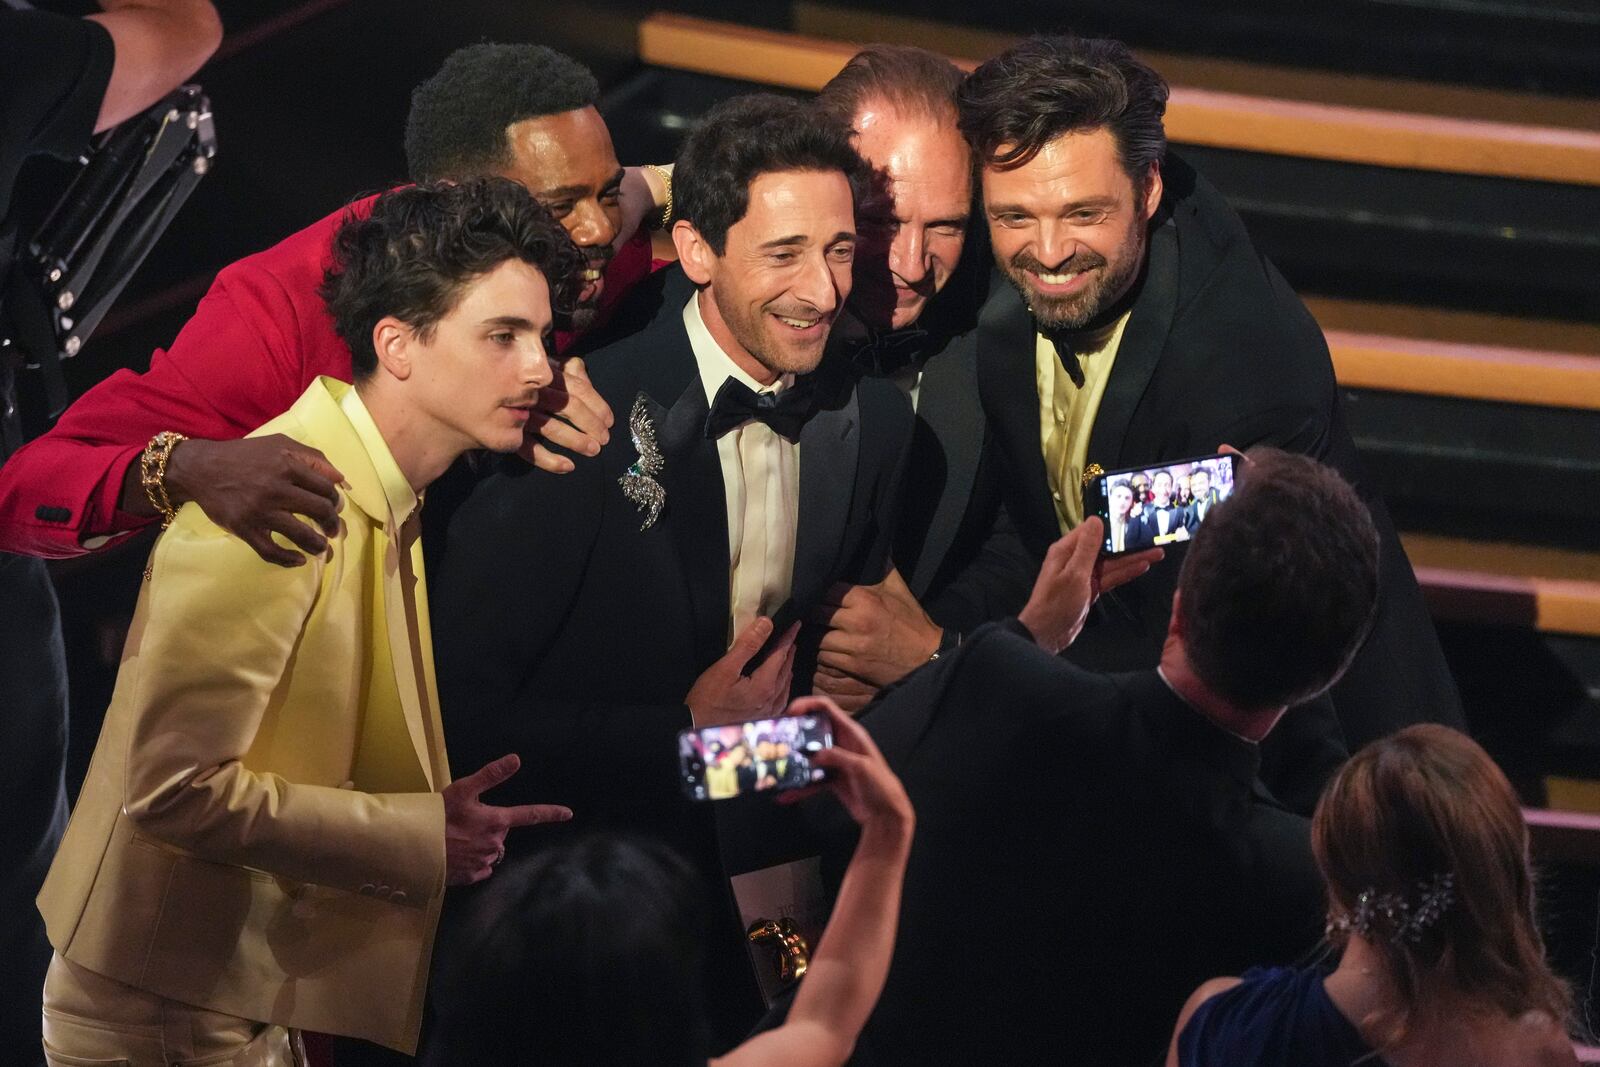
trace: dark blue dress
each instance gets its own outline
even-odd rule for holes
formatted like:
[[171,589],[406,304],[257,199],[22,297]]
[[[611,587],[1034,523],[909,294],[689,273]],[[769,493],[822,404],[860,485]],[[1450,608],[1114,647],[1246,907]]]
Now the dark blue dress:
[[1322,973],[1318,969],[1258,968],[1245,973],[1241,984],[1206,1001],[1198,1008],[1179,1036],[1179,1066],[1189,1067],[1385,1067],[1384,1061],[1369,1048],[1353,1025],[1340,1012],[1325,992]]

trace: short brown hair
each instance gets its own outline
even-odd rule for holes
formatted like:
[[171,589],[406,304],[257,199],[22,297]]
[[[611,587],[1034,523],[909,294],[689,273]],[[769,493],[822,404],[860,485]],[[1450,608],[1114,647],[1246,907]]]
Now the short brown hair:
[[1195,672],[1212,690],[1241,709],[1263,709],[1301,702],[1322,692],[1341,676],[1370,630],[1378,596],[1378,540],[1369,511],[1354,490],[1336,472],[1308,457],[1258,447],[1239,466],[1237,485],[1229,499],[1213,508],[1195,534],[1178,578],[1179,612],[1186,654]]
[[947,58],[922,48],[902,45],[873,44],[856,53],[835,76],[824,85],[816,98],[816,106],[829,118],[848,128],[864,106],[870,102],[880,101],[906,116],[954,122],[958,119],[957,95],[965,75]]
[[1151,164],[1159,164],[1165,154],[1166,140],[1162,121],[1169,93],[1165,79],[1134,57],[1125,45],[1116,40],[1036,35],[977,67],[960,91],[961,127],[981,164],[1007,169],[1026,165],[1047,144],[1068,133],[1105,128],[1111,132],[1122,166],[1139,190],[1144,188]]
[[[1418,996],[1430,977],[1441,979],[1479,1004],[1514,1018],[1536,1009],[1564,1027],[1570,1012],[1570,990],[1548,967],[1535,915],[1534,882],[1528,859],[1529,834],[1514,790],[1487,753],[1467,736],[1437,724],[1418,724],[1374,742],[1356,754],[1330,782],[1316,809],[1311,826],[1313,852],[1326,884],[1331,919],[1354,916],[1362,893],[1391,894],[1416,907],[1419,886],[1448,874],[1454,897],[1432,923],[1403,937],[1380,908],[1367,937],[1388,964],[1401,1001],[1360,1022],[1382,1034],[1379,1051],[1402,1041],[1419,1009]],[[1349,932],[1334,927],[1329,938],[1341,947]]]

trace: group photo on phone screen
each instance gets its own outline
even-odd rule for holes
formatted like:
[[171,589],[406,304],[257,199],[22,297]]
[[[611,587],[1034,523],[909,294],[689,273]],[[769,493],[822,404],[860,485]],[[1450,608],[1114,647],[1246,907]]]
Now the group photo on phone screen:
[[1104,550],[1111,555],[1186,542],[1215,506],[1230,496],[1234,486],[1233,455],[1221,455],[1113,472],[1103,475],[1098,481],[1098,511],[1105,528]]
[[680,756],[686,790],[697,800],[719,800],[756,792],[805,786],[822,779],[823,771],[812,764],[811,756],[832,744],[831,730],[826,720],[815,715],[798,715],[683,731],[680,735]]

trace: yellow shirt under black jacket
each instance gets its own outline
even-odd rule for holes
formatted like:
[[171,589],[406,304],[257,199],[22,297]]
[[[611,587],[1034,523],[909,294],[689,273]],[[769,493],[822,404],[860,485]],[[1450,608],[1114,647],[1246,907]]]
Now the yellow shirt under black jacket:
[[414,1049],[445,872],[442,789],[449,777],[439,722],[416,511],[418,501],[352,387],[324,377],[256,435],[281,433],[321,450],[342,474],[341,530],[326,553],[292,569],[269,564],[190,503],[157,541],[122,660],[117,685],[77,808],[38,900],[51,941],[61,955],[83,967],[151,993],[248,1019],[363,1038],[404,1050]]

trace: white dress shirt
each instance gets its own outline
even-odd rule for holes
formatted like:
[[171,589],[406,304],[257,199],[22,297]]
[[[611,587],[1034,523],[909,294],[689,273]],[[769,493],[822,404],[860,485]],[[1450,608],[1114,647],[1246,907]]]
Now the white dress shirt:
[[[789,597],[792,585],[799,498],[799,446],[752,419],[717,439],[727,514],[730,568],[729,587],[730,618],[729,641],[759,615],[771,616]],[[711,335],[700,312],[701,294],[695,295],[683,308],[683,319],[709,407],[726,378],[733,377],[757,393],[781,391],[793,384],[793,375],[784,375],[771,386],[763,386],[734,362]]]

